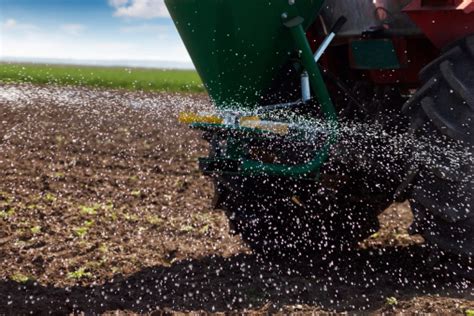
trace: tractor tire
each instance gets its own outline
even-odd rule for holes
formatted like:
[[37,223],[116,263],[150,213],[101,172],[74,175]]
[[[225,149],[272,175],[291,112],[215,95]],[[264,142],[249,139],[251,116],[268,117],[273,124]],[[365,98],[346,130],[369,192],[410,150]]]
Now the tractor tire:
[[[426,243],[436,251],[454,256],[470,262],[474,256],[474,241],[473,182],[474,108],[474,35],[471,35],[449,47],[439,57],[424,68],[419,74],[424,86],[403,106],[403,112],[410,117],[410,132],[413,137],[413,163],[410,172],[411,184],[408,193],[414,215],[414,222],[411,227],[411,232],[422,234]],[[471,278],[474,273],[472,266],[467,273]]]
[[[328,256],[341,254],[355,248],[358,243],[378,231],[379,225],[377,216],[386,204],[386,199],[377,199],[376,195],[364,193],[363,186],[356,187],[352,186],[350,191],[344,190],[335,191],[325,188],[323,184],[293,183],[278,183],[278,180],[256,178],[240,180],[229,177],[220,177],[215,183],[218,200],[216,207],[226,211],[232,231],[240,235],[245,243],[252,249],[254,253],[275,258],[297,259],[307,259],[317,254],[323,254]],[[305,192],[293,195],[292,188],[305,188]]]

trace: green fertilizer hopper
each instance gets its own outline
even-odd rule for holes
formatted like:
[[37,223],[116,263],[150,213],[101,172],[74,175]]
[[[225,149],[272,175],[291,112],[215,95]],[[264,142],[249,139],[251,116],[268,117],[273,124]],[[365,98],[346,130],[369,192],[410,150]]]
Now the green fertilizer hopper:
[[[248,116],[255,116],[257,111],[262,111],[262,96],[273,85],[278,73],[292,58],[298,60],[306,76],[308,82],[307,87],[311,86],[322,112],[331,123],[337,122],[334,108],[304,31],[315,19],[322,5],[322,0],[293,1],[283,0],[258,1],[250,0],[167,0],[166,4],[196,67],[217,109],[222,111],[222,124],[211,124],[204,122],[190,122],[192,127],[204,130],[212,139],[211,143],[216,145],[226,141],[225,152],[220,147],[212,150],[220,155],[201,159],[201,168],[208,174],[220,173],[231,174],[287,176],[292,177],[316,177],[319,168],[326,159],[330,143],[334,141],[334,129],[328,136],[325,143],[314,150],[311,159],[293,164],[267,162],[252,158],[247,154],[251,143],[257,140],[264,141],[275,136],[272,132],[273,128],[260,128],[273,123],[266,122],[251,127],[240,124]],[[271,112],[275,109],[294,106],[300,102],[284,104],[272,104],[263,106]],[[292,129],[293,133],[282,139],[281,143],[294,142],[302,132]]]
[[322,0],[297,1],[295,5],[290,5],[288,0],[271,0],[267,1],[249,0],[166,0],[166,4],[194,64],[215,104],[220,108],[233,107],[240,107],[253,108],[258,104],[263,92],[271,86],[272,82],[280,68],[285,65],[296,47],[289,31],[282,23],[282,13],[291,14],[295,16],[301,16],[304,20],[302,25],[304,29],[311,24],[317,15],[323,2]]

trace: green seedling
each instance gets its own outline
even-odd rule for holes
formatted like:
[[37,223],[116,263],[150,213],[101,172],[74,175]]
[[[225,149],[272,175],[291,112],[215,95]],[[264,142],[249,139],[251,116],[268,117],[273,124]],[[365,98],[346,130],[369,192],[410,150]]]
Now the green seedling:
[[174,186],[178,187],[182,187],[184,185],[185,181],[181,180],[183,179],[177,178],[175,181]]
[[101,206],[96,204],[92,206],[81,206],[80,209],[80,213],[84,215],[96,215],[97,213],[97,211],[100,207]]
[[465,311],[465,315],[468,316],[474,316],[474,309],[468,309]]
[[95,221],[93,220],[88,220],[84,221],[84,226],[87,227],[92,227],[95,223]]
[[9,195],[7,192],[1,191],[0,192],[0,198],[3,198]]
[[73,279],[77,279],[77,280],[85,278],[89,278],[92,277],[92,273],[88,272],[86,272],[86,268],[84,267],[82,267],[77,270],[73,272],[68,273],[68,278]]
[[127,221],[136,222],[139,220],[138,216],[134,214],[124,213],[124,217]]
[[116,212],[114,211],[109,214],[109,215],[112,221],[116,221],[118,218],[118,216]]
[[6,211],[0,211],[0,219],[6,219],[13,216],[15,214],[15,210],[12,208],[11,208]]
[[195,228],[189,225],[184,225],[180,227],[179,231],[182,232],[192,232],[194,229]]
[[35,227],[31,227],[30,230],[33,234],[37,234],[40,233],[42,228],[40,227],[42,226],[33,226]]
[[11,274],[10,279],[13,281],[20,283],[25,283],[29,281],[30,279],[31,278],[21,273],[16,273],[12,275]]
[[44,197],[45,200],[49,202],[54,202],[58,199],[51,193],[47,193]]
[[106,244],[101,244],[98,249],[101,253],[105,253],[104,254],[108,252],[109,250]]
[[112,267],[111,270],[113,274],[115,274],[120,271],[120,268],[116,267]]
[[379,237],[380,235],[380,233],[378,232],[373,233],[372,236],[371,234],[369,238],[375,239]]
[[97,261],[90,261],[85,264],[85,268],[94,270],[92,269],[100,268],[107,261],[101,260]]
[[391,297],[387,297],[386,300],[386,304],[391,305],[389,306],[394,306],[398,304],[398,300],[394,297],[393,296]]
[[155,215],[151,215],[146,218],[147,222],[154,226],[159,226],[163,224],[164,222],[164,220],[160,217]]
[[57,178],[62,178],[66,175],[64,173],[60,172],[56,172],[55,174],[54,172],[54,177]]
[[192,215],[193,219],[194,219],[200,222],[206,222],[210,221],[211,217],[209,214],[205,213],[196,213]]
[[209,230],[209,225],[207,224],[205,225],[201,228],[200,228],[199,232],[202,234],[206,234]]
[[131,195],[135,197],[137,197],[141,195],[141,191],[139,190],[135,190],[131,192]]
[[82,238],[86,237],[85,236],[88,232],[89,228],[86,226],[81,226],[83,227],[78,227],[73,229],[74,233],[79,237]]

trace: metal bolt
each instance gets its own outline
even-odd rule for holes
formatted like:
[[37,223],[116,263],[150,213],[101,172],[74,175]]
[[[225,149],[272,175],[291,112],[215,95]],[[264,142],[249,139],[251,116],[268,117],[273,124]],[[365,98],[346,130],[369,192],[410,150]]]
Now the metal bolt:
[[281,15],[282,19],[287,19],[288,18],[288,14],[286,12]]
[[290,5],[294,5],[296,0],[288,0],[288,4]]

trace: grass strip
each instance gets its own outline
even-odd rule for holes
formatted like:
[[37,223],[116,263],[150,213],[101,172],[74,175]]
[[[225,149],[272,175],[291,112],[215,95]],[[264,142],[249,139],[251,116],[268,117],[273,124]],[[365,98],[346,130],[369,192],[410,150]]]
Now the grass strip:
[[101,88],[106,88],[136,90],[174,92],[204,92],[205,90],[201,81],[196,71],[190,70],[147,69],[143,68],[111,67],[60,65],[31,64],[0,63],[0,83],[22,83],[45,84],[86,86]]

